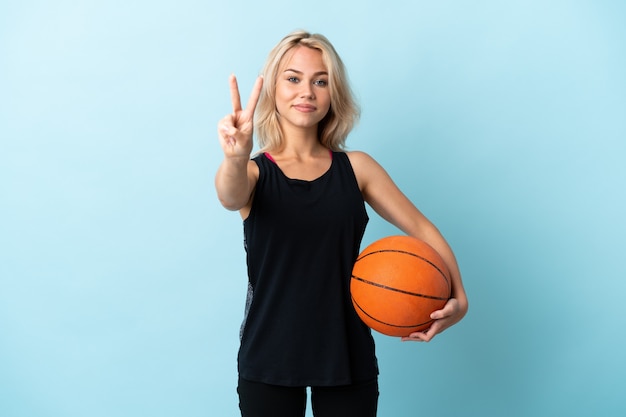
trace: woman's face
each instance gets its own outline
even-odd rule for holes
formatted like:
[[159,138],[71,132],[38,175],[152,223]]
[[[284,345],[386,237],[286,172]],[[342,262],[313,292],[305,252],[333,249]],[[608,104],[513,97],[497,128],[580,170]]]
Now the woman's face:
[[290,53],[286,55],[279,71],[276,83],[276,107],[280,117],[280,121],[282,129],[317,129],[317,125],[326,115],[330,108],[330,93],[328,85],[329,78],[327,69],[322,60],[322,51],[303,46],[297,46]]

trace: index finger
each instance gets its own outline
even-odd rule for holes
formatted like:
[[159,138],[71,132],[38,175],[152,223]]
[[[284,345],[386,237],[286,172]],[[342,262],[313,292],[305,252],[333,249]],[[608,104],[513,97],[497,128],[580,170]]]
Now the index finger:
[[249,110],[253,114],[259,99],[262,88],[263,82],[264,80],[262,76],[258,76],[256,80],[254,85],[245,110]]
[[231,100],[233,109],[233,113],[241,110],[241,106],[240,95],[237,80],[234,74],[231,74],[229,78],[230,90]]

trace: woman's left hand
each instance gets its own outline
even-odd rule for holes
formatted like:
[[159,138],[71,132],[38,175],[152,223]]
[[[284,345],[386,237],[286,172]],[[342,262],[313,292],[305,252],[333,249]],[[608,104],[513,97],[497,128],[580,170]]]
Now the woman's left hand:
[[447,301],[445,306],[440,310],[433,312],[430,316],[434,321],[430,328],[424,331],[413,333],[406,337],[401,338],[402,341],[409,341],[428,342],[434,338],[438,334],[450,327],[462,319],[467,309],[462,306],[458,299],[452,298]]

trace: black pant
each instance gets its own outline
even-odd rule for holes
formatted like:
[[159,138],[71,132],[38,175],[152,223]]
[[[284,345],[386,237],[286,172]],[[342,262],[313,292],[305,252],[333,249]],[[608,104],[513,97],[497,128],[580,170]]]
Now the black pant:
[[[239,378],[238,392],[242,417],[301,417],[305,416],[307,396],[305,387],[288,387],[272,385],[250,381]],[[311,400],[314,417],[376,417],[379,391],[377,379],[367,381],[345,386],[321,387],[311,387]]]

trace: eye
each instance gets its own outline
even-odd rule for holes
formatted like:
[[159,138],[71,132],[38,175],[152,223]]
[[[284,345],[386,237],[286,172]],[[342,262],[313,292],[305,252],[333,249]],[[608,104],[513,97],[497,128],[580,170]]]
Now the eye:
[[289,76],[287,79],[288,82],[297,83],[299,82],[299,79],[297,77],[293,76]]
[[326,87],[328,85],[328,81],[321,79],[314,81],[314,85],[321,87]]

